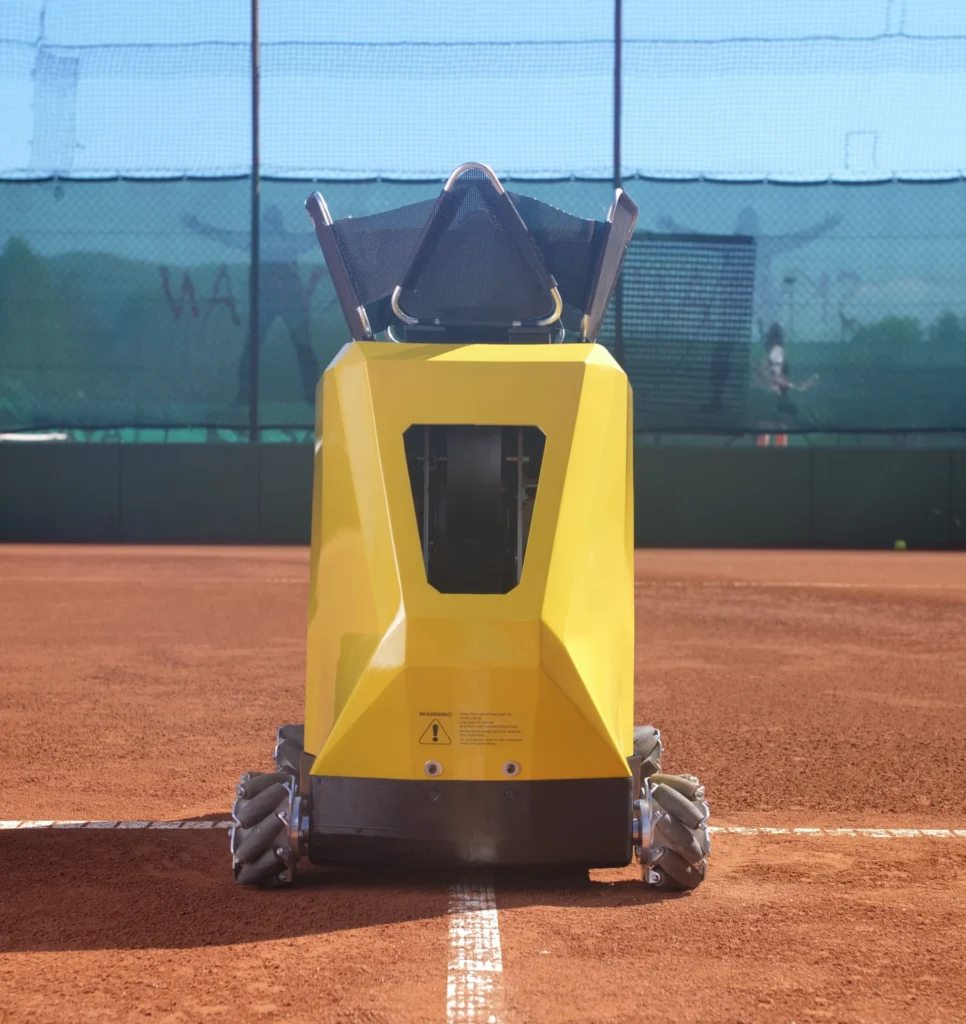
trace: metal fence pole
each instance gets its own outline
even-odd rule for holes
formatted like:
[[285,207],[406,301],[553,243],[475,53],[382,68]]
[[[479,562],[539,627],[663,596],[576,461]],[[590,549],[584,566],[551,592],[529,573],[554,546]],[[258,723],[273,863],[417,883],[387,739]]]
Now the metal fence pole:
[[249,330],[250,334],[249,397],[249,439],[252,444],[258,441],[259,402],[259,353],[260,225],[260,72],[259,49],[259,0],[251,0],[251,26],[252,148],[251,239],[249,289]]
[[[614,72],[613,95],[613,184],[615,189],[620,188],[622,183],[621,154],[622,88],[622,0],[614,0]],[[615,357],[622,366],[624,361],[623,316],[623,293],[621,280],[619,276],[613,297],[615,317]]]

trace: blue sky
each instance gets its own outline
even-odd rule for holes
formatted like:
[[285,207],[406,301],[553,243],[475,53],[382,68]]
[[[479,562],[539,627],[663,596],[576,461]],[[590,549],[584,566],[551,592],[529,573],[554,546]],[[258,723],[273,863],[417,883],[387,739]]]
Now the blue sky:
[[[439,177],[464,159],[483,159],[509,177],[610,176],[613,4],[608,0],[409,0],[355,0],[351,3],[261,0],[264,173],[292,177]],[[956,176],[966,169],[966,4],[959,0],[815,0],[792,4],[769,0],[625,0],[623,171],[666,177],[774,178],[780,180],[856,180]],[[245,174],[249,170],[248,12],[242,0],[3,0],[0,11],[0,177]]]

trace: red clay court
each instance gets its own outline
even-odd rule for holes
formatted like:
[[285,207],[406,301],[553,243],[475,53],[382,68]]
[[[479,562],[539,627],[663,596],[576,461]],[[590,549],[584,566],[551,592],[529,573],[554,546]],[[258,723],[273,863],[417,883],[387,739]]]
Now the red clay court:
[[[481,1016],[454,1015],[446,996],[452,961],[451,894],[457,876],[438,872],[380,875],[307,869],[293,892],[250,891],[233,884],[225,820],[239,772],[268,762],[276,725],[301,716],[308,561],[305,549],[0,547],[0,699],[4,898],[0,904],[0,1021],[235,1021],[376,1022],[464,1020],[529,1021],[963,1021],[966,997],[966,554],[640,551],[637,556],[637,716],[663,730],[667,770],[693,770],[707,786],[715,831],[709,881],[691,894],[668,896],[645,889],[634,866],[619,871],[498,873],[493,878],[503,964]],[[70,828],[10,826],[22,821],[186,822],[178,828]]]

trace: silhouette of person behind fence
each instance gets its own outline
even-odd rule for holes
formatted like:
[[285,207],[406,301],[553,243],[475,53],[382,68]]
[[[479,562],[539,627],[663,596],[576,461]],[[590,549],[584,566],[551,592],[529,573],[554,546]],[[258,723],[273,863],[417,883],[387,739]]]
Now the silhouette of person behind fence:
[[[754,310],[759,336],[764,341],[767,332],[781,326],[781,294],[772,281],[772,261],[775,257],[811,242],[839,224],[842,217],[834,215],[813,226],[792,233],[776,235],[763,234],[757,214],[753,208],[746,207],[740,211],[732,235],[754,237],[756,255],[754,293]],[[732,358],[734,351],[734,339],[727,338],[715,346],[711,360],[711,401],[703,407],[703,412],[721,410],[724,389],[731,372]],[[681,225],[668,215],[658,219],[658,227],[663,231],[682,234],[697,234],[706,233]]]
[[[796,416],[798,411],[797,406],[790,400],[790,393],[794,391],[805,392],[819,382],[819,375],[815,374],[800,383],[796,383],[791,380],[791,370],[786,356],[784,331],[780,324],[774,322],[766,332],[763,342],[766,354],[764,361],[759,368],[759,386],[777,396],[777,411],[780,416]],[[781,428],[776,435],[776,445],[788,447],[788,435]],[[759,433],[757,440],[757,446],[769,446],[772,433]]]
[[[292,233],[286,231],[280,210],[273,205],[267,207],[262,216],[260,236],[260,256],[261,282],[259,292],[259,320],[257,336],[261,344],[276,319],[280,318],[286,326],[297,357],[302,387],[307,402],[314,404],[316,387],[319,377],[318,361],[311,346],[309,329],[310,295],[302,284],[298,263],[299,256],[315,247],[316,241],[312,232]],[[182,221],[188,228],[234,249],[250,251],[251,233],[223,229],[201,222],[196,216],[188,215]],[[245,405],[249,402],[252,338],[250,333],[239,361],[237,403]]]

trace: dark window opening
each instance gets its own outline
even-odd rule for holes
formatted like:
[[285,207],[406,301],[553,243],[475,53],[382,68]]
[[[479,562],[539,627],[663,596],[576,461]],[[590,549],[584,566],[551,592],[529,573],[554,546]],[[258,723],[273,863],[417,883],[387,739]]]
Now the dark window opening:
[[520,583],[546,438],[537,427],[520,426],[414,425],[404,433],[404,442],[427,581],[441,593],[507,593]]

